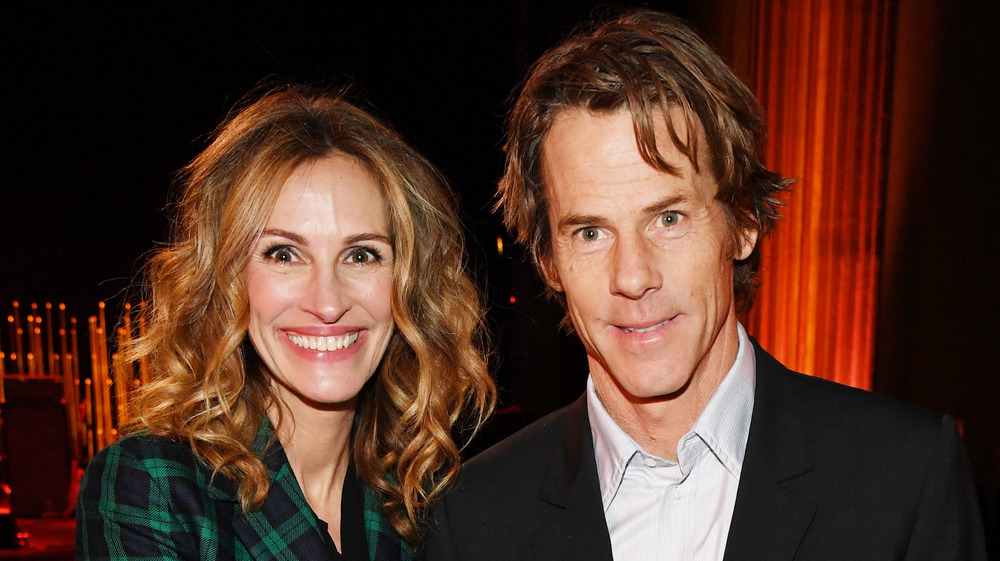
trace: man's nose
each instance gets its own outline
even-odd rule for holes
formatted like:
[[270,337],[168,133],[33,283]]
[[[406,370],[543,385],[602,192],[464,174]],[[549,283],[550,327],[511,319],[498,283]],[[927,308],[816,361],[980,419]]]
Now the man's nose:
[[648,292],[658,290],[662,285],[662,278],[656,258],[655,251],[650,241],[640,236],[630,234],[620,236],[616,239],[613,251],[610,284],[612,294],[623,296],[630,299],[638,299],[642,297]]

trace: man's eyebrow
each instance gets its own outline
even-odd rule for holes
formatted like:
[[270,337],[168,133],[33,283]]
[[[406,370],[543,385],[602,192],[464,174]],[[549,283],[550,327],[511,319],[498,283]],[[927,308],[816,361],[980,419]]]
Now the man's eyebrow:
[[[694,200],[693,196],[687,193],[681,193],[668,196],[644,207],[640,212],[645,215],[658,214],[678,205],[689,203]],[[583,226],[599,226],[607,220],[605,217],[599,215],[583,214],[571,214],[559,220],[557,224],[557,231],[561,232],[571,228]]]
[[691,202],[694,198],[690,194],[684,193],[680,193],[666,197],[642,209],[642,214],[658,214],[678,205]]
[[597,215],[593,215],[571,214],[561,219],[557,224],[557,231],[563,231],[570,228],[585,226],[601,225],[606,220],[605,218]]
[[261,237],[269,236],[285,238],[293,242],[303,245],[308,245],[308,243],[304,237],[294,232],[278,229],[269,229],[262,230]]

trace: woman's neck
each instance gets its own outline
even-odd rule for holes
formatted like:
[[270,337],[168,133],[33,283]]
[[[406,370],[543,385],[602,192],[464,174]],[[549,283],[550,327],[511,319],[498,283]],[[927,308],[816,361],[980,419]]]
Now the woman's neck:
[[351,432],[354,418],[354,409],[331,411],[309,409],[292,411],[285,407],[280,417],[269,411],[269,416],[275,425],[278,439],[281,443],[297,481],[308,503],[318,517],[326,523],[330,534],[338,548],[342,551],[340,531],[341,523],[341,502],[345,477],[350,457]]

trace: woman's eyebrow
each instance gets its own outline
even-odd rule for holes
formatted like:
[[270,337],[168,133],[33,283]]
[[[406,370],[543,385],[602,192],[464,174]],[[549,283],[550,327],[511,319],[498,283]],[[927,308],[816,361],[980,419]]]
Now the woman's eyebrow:
[[281,237],[303,245],[308,245],[308,243],[304,237],[294,232],[278,229],[273,229],[269,228],[262,231],[261,237],[268,236]]
[[383,234],[371,233],[363,233],[348,237],[346,241],[348,244],[352,244],[365,241],[374,241],[389,244],[391,245],[391,241],[389,237]]

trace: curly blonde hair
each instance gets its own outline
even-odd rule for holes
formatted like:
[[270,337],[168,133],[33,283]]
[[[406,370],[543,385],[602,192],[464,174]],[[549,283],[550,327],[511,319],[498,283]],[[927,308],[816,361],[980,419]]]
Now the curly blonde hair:
[[457,473],[461,461],[455,435],[471,438],[495,406],[495,389],[485,363],[481,296],[466,272],[462,231],[457,218],[456,201],[441,175],[391,129],[336,94],[290,85],[267,93],[231,116],[218,129],[211,144],[181,172],[181,192],[170,243],[156,251],[147,263],[145,288],[149,299],[146,335],[129,340],[125,350],[128,360],[146,359],[157,378],[138,392],[128,431],[142,430],[187,443],[215,470],[239,482],[239,499],[244,510],[259,507],[268,492],[268,471],[250,447],[269,402],[274,399],[268,376],[247,339],[249,308],[244,273],[253,246],[262,231],[284,181],[299,164],[337,154],[350,156],[366,167],[380,188],[387,210],[394,255],[392,307],[396,328],[377,372],[361,392],[352,454],[359,476],[383,494],[385,515],[403,538],[415,546],[419,541],[416,522]]

